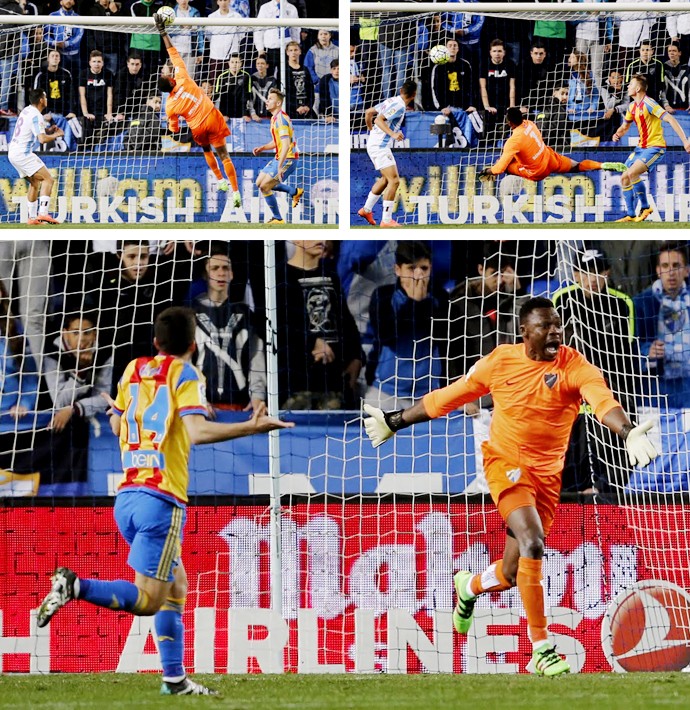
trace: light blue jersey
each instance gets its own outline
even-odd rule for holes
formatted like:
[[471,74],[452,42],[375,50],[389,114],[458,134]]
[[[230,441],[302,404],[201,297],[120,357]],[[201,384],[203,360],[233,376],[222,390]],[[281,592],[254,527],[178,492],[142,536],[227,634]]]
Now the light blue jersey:
[[[406,104],[401,96],[397,96],[386,100],[376,106],[377,115],[382,115],[387,121],[390,129],[394,132],[399,131],[405,116],[406,110]],[[392,137],[380,129],[375,124],[370,133],[367,145],[369,148],[390,147],[393,141]]]

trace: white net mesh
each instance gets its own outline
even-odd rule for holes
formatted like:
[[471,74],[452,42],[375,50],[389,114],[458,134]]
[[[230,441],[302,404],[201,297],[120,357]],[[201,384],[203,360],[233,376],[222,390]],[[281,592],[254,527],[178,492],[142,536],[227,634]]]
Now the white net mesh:
[[[504,117],[509,106],[522,107],[524,117],[535,124],[548,147],[577,161],[624,162],[640,139],[635,125],[618,144],[612,140],[631,102],[626,89],[630,78],[639,72],[649,79],[648,94],[679,122],[687,137],[690,127],[687,117],[690,40],[687,12],[648,12],[649,3],[636,13],[611,7],[593,12],[558,5],[563,12],[543,12],[539,5],[519,12],[493,12],[480,2],[467,4],[463,12],[444,7],[432,13],[407,12],[400,3],[397,12],[372,11],[366,4],[354,5],[351,14],[351,67],[360,78],[353,100],[353,163],[352,224],[362,224],[356,212],[362,207],[377,173],[363,149],[367,140],[364,111],[398,94],[405,79],[415,81],[418,95],[405,113],[402,129],[405,139],[392,145],[401,178],[394,209],[397,221],[408,224],[446,224],[608,222],[626,215],[618,172],[591,167],[585,172],[548,172],[532,180],[505,173],[497,182],[480,183],[479,170],[497,163],[510,132]],[[682,141],[668,122],[662,131],[668,147],[663,161],[642,178],[651,199],[652,221],[688,221],[688,169]],[[439,45],[448,47],[451,62],[433,65],[429,52]]]
[[[59,128],[65,136],[34,148],[55,181],[51,194],[50,211],[60,222],[77,223],[235,222],[261,224],[272,216],[254,182],[271,157],[270,151],[254,157],[251,150],[272,141],[266,100],[271,87],[286,90],[285,110],[291,116],[300,156],[296,172],[286,183],[304,186],[305,194],[294,211],[283,193],[280,203],[281,214],[294,224],[337,223],[337,71],[333,82],[330,63],[337,55],[337,46],[329,40],[329,48],[313,49],[318,30],[277,19],[271,28],[238,17],[239,25],[218,25],[214,19],[179,19],[166,30],[191,76],[221,112],[231,130],[226,145],[237,172],[242,207],[233,207],[232,190],[222,192],[227,170],[218,159],[216,176],[184,120],[174,134],[165,114],[167,94],[158,87],[159,72],[169,73],[172,66],[153,22],[129,24],[126,17],[118,24],[67,24],[59,17],[50,17],[55,24],[18,26],[0,23],[0,53],[4,54],[0,114],[0,151],[7,151],[18,125],[17,114],[30,103],[29,90],[44,89],[49,103],[44,113],[49,129]],[[0,176],[0,222],[25,223],[28,217],[26,197],[29,184],[7,160]],[[281,61],[280,48],[269,49],[269,35],[283,22],[284,44],[300,40],[299,70]],[[330,36],[337,22],[315,21]],[[308,106],[305,115],[297,109]]]
[[[452,633],[453,573],[462,568],[481,573],[502,554],[506,529],[487,493],[481,452],[493,411],[488,397],[448,416],[403,430],[376,451],[365,437],[359,411],[342,411],[333,394],[300,412],[304,383],[285,342],[299,340],[298,356],[310,362],[300,331],[302,321],[324,329],[327,319],[308,320],[307,315],[334,316],[338,297],[324,293],[327,278],[337,292],[334,265],[326,259],[320,281],[299,282],[279,250],[275,271],[279,384],[292,402],[282,413],[298,425],[281,437],[278,457],[259,436],[195,450],[190,461],[192,503],[189,507],[183,554],[191,588],[184,617],[189,672],[390,672],[523,673],[532,654],[518,589],[480,597],[468,636]],[[583,406],[565,459],[562,500],[545,548],[544,581],[550,636],[575,671],[683,669],[690,661],[684,638],[688,631],[688,425],[686,383],[688,313],[682,245],[645,241],[468,241],[430,242],[435,288],[398,333],[395,347],[386,339],[391,317],[384,309],[389,296],[404,302],[390,275],[399,242],[342,241],[337,264],[372,369],[359,394],[390,409],[462,374],[498,345],[520,339],[515,314],[530,295],[551,296],[563,320],[564,340],[597,365],[635,423],[653,419],[652,438],[661,455],[650,467],[632,469],[621,447]],[[107,427],[99,391],[108,391],[123,362],[149,351],[151,320],[165,304],[191,301],[199,316],[198,346],[210,398],[222,417],[246,418],[246,413],[221,411],[228,403],[243,408],[266,383],[262,360],[235,352],[252,390],[227,394],[223,357],[205,358],[214,346],[236,349],[263,333],[262,313],[273,295],[264,292],[263,244],[233,240],[231,298],[245,317],[251,304],[253,330],[226,338],[237,317],[211,328],[209,279],[227,258],[228,244],[122,244],[97,245],[74,241],[0,242],[2,393],[0,417],[0,496],[16,499],[0,508],[1,525],[6,534],[1,602],[5,672],[145,671],[159,669],[149,623],[80,602],[57,614],[46,633],[31,626],[31,615],[45,590],[47,573],[58,563],[70,563],[81,575],[128,579],[127,555],[112,518],[112,496],[121,473],[118,446]],[[69,427],[85,423],[86,429],[48,430],[48,424],[65,408],[73,410]],[[271,500],[271,466],[278,467],[280,499]],[[95,312],[99,347],[94,351],[88,320]],[[48,387],[63,372],[63,401]],[[63,330],[64,317],[76,311],[84,317]],[[664,356],[649,355],[656,339],[664,341]],[[276,510],[281,512],[280,547],[274,539]],[[297,310],[288,282],[306,299]],[[209,266],[203,257],[210,247],[217,260]],[[386,318],[372,317],[372,303]]]

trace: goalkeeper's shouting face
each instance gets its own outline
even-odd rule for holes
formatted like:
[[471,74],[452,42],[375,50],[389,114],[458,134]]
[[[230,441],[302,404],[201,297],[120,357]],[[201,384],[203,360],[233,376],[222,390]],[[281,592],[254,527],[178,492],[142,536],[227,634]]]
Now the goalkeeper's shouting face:
[[[535,307],[524,313],[520,312],[520,330],[526,350],[527,357],[536,361],[552,361],[556,359],[562,340],[562,328],[560,316],[552,306],[544,306],[542,307]],[[542,299],[548,303],[551,303],[546,299]],[[539,299],[531,299],[532,302]]]

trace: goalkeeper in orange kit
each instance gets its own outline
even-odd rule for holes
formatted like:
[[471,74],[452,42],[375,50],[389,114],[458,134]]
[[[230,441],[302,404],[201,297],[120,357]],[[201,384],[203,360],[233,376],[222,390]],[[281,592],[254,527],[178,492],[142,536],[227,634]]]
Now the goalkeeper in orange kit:
[[507,526],[507,535],[503,556],[480,574],[460,570],[454,577],[457,604],[452,617],[456,631],[464,635],[469,631],[476,599],[481,594],[506,590],[517,585],[526,613],[533,654],[527,670],[538,675],[553,676],[570,672],[570,666],[548,641],[542,581],[542,562],[545,538],[552,524],[560,495],[562,470],[572,428],[583,400],[589,404],[597,418],[623,441],[631,464],[646,465],[659,454],[645,434],[653,426],[651,421],[635,427],[607,386],[602,373],[575,350],[562,344],[562,328],[559,316],[550,300],[538,296],[524,303],[519,314],[522,344],[500,345],[489,355],[479,360],[464,376],[448,386],[431,392],[408,409],[386,413],[365,403],[364,409],[370,416],[364,423],[367,434],[376,448],[402,428],[441,416],[490,393],[494,404],[489,437],[482,445],[484,471],[492,498]]
[[493,166],[485,168],[478,174],[481,181],[492,180],[505,172],[533,181],[540,181],[554,173],[584,172],[598,170],[609,170],[622,172],[626,169],[625,164],[616,162],[601,162],[590,160],[576,161],[569,157],[557,153],[545,144],[538,128],[533,122],[525,119],[520,108],[511,106],[506,113],[506,121],[511,128],[512,134],[505,143],[500,158]]
[[[226,192],[228,188],[228,180],[233,191],[233,207],[237,208],[241,207],[241,196],[239,192],[236,170],[228,154],[225,139],[230,135],[230,131],[222,115],[207,95],[196,83],[189,74],[183,60],[167,35],[163,19],[156,13],[153,18],[174,67],[174,76],[159,76],[158,86],[161,91],[169,94],[166,104],[166,112],[170,129],[174,133],[179,132],[179,117],[184,118],[191,132],[194,141],[202,147],[207,164],[219,182],[219,190]],[[221,160],[227,181],[223,176],[214,151]]]

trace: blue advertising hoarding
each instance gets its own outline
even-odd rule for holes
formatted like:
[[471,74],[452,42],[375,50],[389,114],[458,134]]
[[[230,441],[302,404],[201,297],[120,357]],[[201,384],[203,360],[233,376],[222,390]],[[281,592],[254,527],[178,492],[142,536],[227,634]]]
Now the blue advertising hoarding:
[[[58,182],[50,209],[60,220],[72,223],[105,223],[212,222],[261,223],[271,216],[254,183],[260,171],[272,158],[272,153],[263,153],[257,158],[248,153],[255,147],[269,141],[268,121],[260,124],[233,120],[233,133],[227,144],[237,171],[243,208],[233,209],[227,193],[218,193],[216,179],[208,167],[200,149],[186,145],[186,152],[178,152],[181,144],[163,143],[171,151],[155,154],[129,153],[122,150],[86,153],[59,153],[43,152],[39,155]],[[292,211],[285,193],[278,195],[281,212],[294,224],[336,224],[338,220],[338,177],[337,124],[296,122],[295,130],[301,154],[296,171],[288,182],[305,188],[305,195],[300,205]],[[5,157],[0,155],[0,221],[26,222],[26,193],[28,186]],[[0,134],[0,152],[7,143],[7,134]]]

